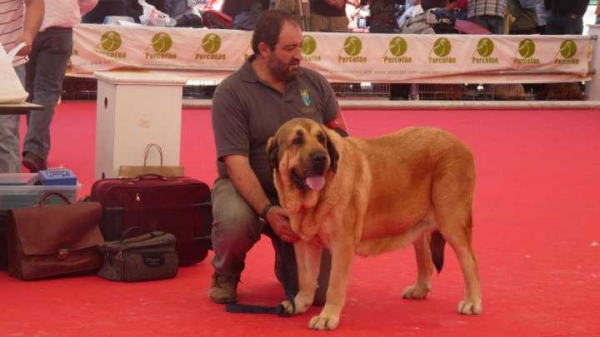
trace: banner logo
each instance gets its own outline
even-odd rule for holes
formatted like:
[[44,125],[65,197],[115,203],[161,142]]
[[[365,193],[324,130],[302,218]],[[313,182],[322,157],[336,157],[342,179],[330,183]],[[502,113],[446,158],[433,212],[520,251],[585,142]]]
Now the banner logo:
[[101,41],[100,44],[103,50],[110,52],[113,52],[117,50],[121,47],[122,41],[120,34],[114,31],[107,31],[109,32],[105,32],[101,37]]
[[359,38],[352,36],[347,38],[344,42],[344,46],[343,48],[346,54],[350,56],[356,56],[361,53],[362,47],[362,42]]
[[[572,58],[577,54],[578,48],[576,43],[572,40],[566,40],[561,43],[560,48],[555,57],[555,64],[560,65],[578,65],[581,61],[577,58]],[[558,54],[563,57],[561,59]]]
[[573,40],[566,40],[561,43],[560,49],[560,53],[565,59],[569,59],[573,57],[577,52],[577,46]]
[[450,41],[446,38],[438,38],[434,43],[433,50],[435,54],[439,57],[444,57],[451,53],[452,47]]
[[165,33],[158,33],[153,36],[151,43],[152,48],[157,52],[160,53],[164,53],[171,49],[173,43],[172,39],[169,34]]
[[127,57],[125,52],[118,51],[122,44],[122,39],[119,33],[115,31],[108,31],[103,33],[100,39],[100,43],[96,47],[95,51],[99,54],[112,58],[123,59]]
[[[478,41],[476,49],[471,58],[471,62],[474,64],[498,64],[500,59],[491,56],[495,50],[495,46],[492,40],[486,37],[487,38],[482,38]],[[476,52],[478,56],[474,56]]]
[[152,37],[150,45],[155,52],[154,53],[146,51],[145,55],[146,59],[177,59],[177,54],[167,52],[172,48],[173,41],[170,35],[163,32],[161,32],[156,34]]
[[306,36],[303,36],[301,47],[301,51],[303,55],[304,60],[312,62],[322,61],[320,55],[313,55],[315,52],[317,48],[317,42],[315,38],[309,35],[304,35]]
[[540,63],[539,58],[534,58],[533,56],[536,51],[536,45],[534,41],[530,39],[523,39],[519,44],[517,52],[521,57],[514,57],[514,63],[522,65],[536,65]]
[[[226,60],[226,55],[222,53],[216,53],[220,50],[222,43],[221,37],[218,34],[211,33],[204,36],[201,45],[196,52],[195,57],[196,60]],[[203,52],[199,52],[201,48]]]
[[[385,53],[383,57],[383,63],[412,63],[412,57],[404,56],[408,50],[408,44],[406,40],[402,37],[393,37],[389,42],[388,48]],[[387,55],[388,51],[392,55],[390,56]]]
[[529,58],[534,55],[536,48],[536,46],[533,40],[529,39],[525,39],[520,42],[518,51],[521,56],[525,58]]
[[211,33],[205,36],[202,41],[202,48],[206,53],[211,54],[216,53],[214,52],[220,51],[219,50],[221,46],[221,37],[216,34]]
[[343,63],[367,63],[367,56],[358,55],[361,53],[363,47],[362,42],[358,37],[354,36],[349,36],[351,37],[346,38],[343,47],[343,51],[349,56],[342,56],[340,51],[338,58],[338,62]]
[[396,57],[398,57],[402,56],[406,53],[408,49],[408,45],[405,39],[401,37],[396,37],[391,40],[390,39],[389,48],[390,53]]
[[301,49],[303,54],[307,55],[311,55],[315,52],[317,47],[317,43],[315,39],[311,36],[309,35],[305,35],[302,40]]
[[487,38],[483,38],[478,41],[477,48],[476,50],[481,57],[489,57],[493,52],[495,47],[493,42],[491,39]]
[[437,57],[430,56],[428,57],[429,63],[438,64],[451,64],[456,63],[456,58],[448,56],[452,50],[452,45],[449,39],[443,37],[435,40],[432,50]]

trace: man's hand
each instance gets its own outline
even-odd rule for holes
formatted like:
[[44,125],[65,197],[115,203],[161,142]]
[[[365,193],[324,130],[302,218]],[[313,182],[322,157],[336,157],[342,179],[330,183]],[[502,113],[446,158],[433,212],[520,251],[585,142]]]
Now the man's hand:
[[32,37],[28,37],[24,35],[21,35],[20,37],[16,39],[16,46],[23,42],[25,43],[24,47],[17,52],[17,55],[22,56],[28,56],[31,52],[33,41]]
[[277,206],[272,206],[269,210],[266,215],[266,219],[268,223],[274,231],[283,241],[291,243],[296,241],[300,238],[296,233],[292,231],[287,214],[281,207]]

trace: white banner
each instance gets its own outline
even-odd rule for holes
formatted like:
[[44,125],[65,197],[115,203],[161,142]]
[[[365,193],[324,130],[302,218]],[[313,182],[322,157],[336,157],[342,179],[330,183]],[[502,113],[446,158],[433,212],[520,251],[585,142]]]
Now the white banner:
[[[319,71],[333,82],[418,83],[508,83],[515,82],[534,83],[590,80],[593,40],[588,36],[573,35],[557,36],[523,35],[417,35],[330,33],[305,32],[302,48],[304,59],[303,65]],[[212,80],[220,80],[240,67],[244,61],[252,52],[250,42],[252,33],[248,31],[134,26],[88,25],[84,24],[74,28],[74,51],[71,60],[71,72],[75,74],[88,74],[97,71],[123,68],[180,71],[196,74],[194,78]]]

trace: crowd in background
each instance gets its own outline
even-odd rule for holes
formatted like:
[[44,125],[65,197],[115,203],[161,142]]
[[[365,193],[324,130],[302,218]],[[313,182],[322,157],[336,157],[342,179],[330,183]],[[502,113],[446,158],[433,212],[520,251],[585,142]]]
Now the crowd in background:
[[[293,14],[300,20],[304,20],[306,30],[333,32],[355,31],[379,33],[407,33],[452,32],[454,20],[466,20],[477,24],[493,34],[581,34],[583,30],[583,17],[589,5],[590,0],[391,0],[141,0],[100,0],[96,8],[84,16],[83,21],[87,23],[102,23],[106,16],[128,16],[139,23],[144,10],[140,3],[146,3],[174,19],[174,25],[216,28],[226,28],[252,30],[259,14],[269,8],[277,7]],[[410,26],[422,21],[427,12],[435,14],[434,19],[426,22],[433,30],[416,30]],[[203,11],[222,14],[221,20],[203,20]],[[216,22],[222,22],[216,27],[210,27]],[[195,15],[197,20],[189,19]]]

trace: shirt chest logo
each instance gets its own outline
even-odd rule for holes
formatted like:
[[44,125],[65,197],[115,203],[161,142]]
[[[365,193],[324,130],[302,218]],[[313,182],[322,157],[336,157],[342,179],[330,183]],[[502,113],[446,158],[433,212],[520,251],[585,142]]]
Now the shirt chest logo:
[[300,95],[302,99],[304,106],[309,107],[312,105],[312,102],[308,89],[301,89],[300,91]]

